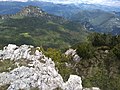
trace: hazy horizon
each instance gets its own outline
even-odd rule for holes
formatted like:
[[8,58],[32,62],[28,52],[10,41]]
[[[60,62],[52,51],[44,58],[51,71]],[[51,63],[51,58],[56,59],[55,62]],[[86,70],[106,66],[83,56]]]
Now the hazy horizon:
[[51,2],[55,3],[68,4],[72,4],[70,3],[77,4],[81,3],[92,4],[98,4],[102,5],[115,6],[120,6],[120,0],[0,0],[1,1],[17,1],[21,2],[34,1],[38,1]]

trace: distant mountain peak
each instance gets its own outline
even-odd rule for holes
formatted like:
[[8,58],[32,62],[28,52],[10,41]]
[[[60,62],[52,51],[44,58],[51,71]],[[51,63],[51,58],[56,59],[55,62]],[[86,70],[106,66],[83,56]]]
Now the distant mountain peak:
[[30,5],[26,7],[25,7],[18,13],[16,13],[22,16],[24,16],[37,17],[42,16],[48,14],[45,12],[40,8],[35,6]]

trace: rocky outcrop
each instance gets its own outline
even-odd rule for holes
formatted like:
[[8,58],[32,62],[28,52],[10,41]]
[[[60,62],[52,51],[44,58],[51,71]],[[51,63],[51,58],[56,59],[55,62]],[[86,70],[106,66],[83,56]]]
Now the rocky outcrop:
[[79,62],[82,58],[80,58],[76,51],[77,50],[71,49],[67,50],[65,53],[65,55],[74,57],[73,58],[74,63],[75,62]]
[[1,49],[0,54],[0,59],[3,60],[9,59],[12,60],[17,61],[21,59],[23,59],[31,61],[34,60],[32,61],[40,59],[41,57],[45,57],[42,53],[42,52],[37,51],[39,50],[31,50],[35,48],[33,46],[23,45],[19,47],[15,45],[9,44],[9,45],[4,47],[3,52]]
[[91,88],[85,88],[82,90],[101,90],[97,87],[93,87]]
[[39,7],[33,6],[29,5],[31,6],[24,7],[18,14],[22,16],[35,17],[37,17],[42,16],[47,14],[41,9]]
[[[18,67],[9,72],[6,72],[0,73],[0,86],[6,85],[10,85],[9,86],[7,90],[20,90],[18,89],[30,90],[32,88],[38,88],[40,90],[53,90],[57,88],[61,88],[63,90],[81,90],[83,89],[82,84],[81,77],[80,77],[76,75],[70,75],[70,77],[67,82],[64,82],[62,77],[61,76],[57,71],[55,68],[55,64],[54,63],[51,59],[52,58],[48,58],[41,52],[39,47],[37,48],[32,47],[34,46],[23,45],[19,47],[15,45],[10,44],[7,46],[3,48],[5,49],[1,50],[0,51],[0,57],[1,61],[7,60],[11,60],[17,62],[17,65]],[[20,66],[19,64],[21,59],[27,61],[27,65],[25,66]]]
[[[15,45],[9,44],[8,46],[4,47],[4,49],[0,51],[0,59],[4,61],[4,60],[8,60],[8,59],[13,61],[13,60],[17,62],[18,64],[18,68],[16,68],[13,70],[9,72],[4,72],[0,74],[0,85],[10,84],[10,87],[9,85],[8,90],[17,90],[21,89],[30,90],[31,87],[36,87],[40,89],[41,90],[52,90],[59,87],[63,89],[65,88],[69,88],[69,84],[67,83],[66,82],[65,86],[62,78],[60,74],[56,71],[54,62],[49,58],[45,57],[45,55],[43,55],[38,49],[40,48],[36,48],[36,50],[33,46],[23,45],[19,47]],[[19,62],[21,59],[25,59],[23,60],[28,61],[28,66],[19,66]],[[79,85],[82,89],[81,84],[81,83],[79,83]],[[75,77],[73,78],[79,78],[77,77],[73,76]],[[75,84],[75,83],[76,82],[72,83]],[[73,77],[72,75],[71,77]],[[81,80],[80,78],[79,80]],[[74,90],[73,88],[72,90]]]
[[82,84],[81,77],[80,77],[76,75],[70,75],[69,79],[68,80],[64,85],[63,89],[66,90],[82,90]]

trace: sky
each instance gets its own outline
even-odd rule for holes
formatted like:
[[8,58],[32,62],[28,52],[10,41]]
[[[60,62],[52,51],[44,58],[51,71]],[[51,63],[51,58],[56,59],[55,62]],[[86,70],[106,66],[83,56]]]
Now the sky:
[[[62,4],[71,4],[71,3],[78,4],[78,3],[87,3],[87,4],[102,4],[102,5],[109,5],[109,6],[112,5],[112,6],[120,6],[120,0],[35,0],[35,1],[45,1],[45,2],[62,3]],[[28,1],[28,0],[0,0],[0,1],[22,1],[22,2],[25,2]],[[31,1],[34,1],[34,0],[31,0]],[[30,1],[30,0],[29,0]]]

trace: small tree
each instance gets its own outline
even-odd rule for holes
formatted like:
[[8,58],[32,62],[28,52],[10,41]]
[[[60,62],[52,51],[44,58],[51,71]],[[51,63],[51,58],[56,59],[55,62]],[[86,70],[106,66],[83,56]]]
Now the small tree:
[[118,58],[120,59],[120,44],[119,44],[115,46],[112,51],[113,51],[113,52],[117,57]]
[[94,53],[94,49],[92,45],[88,43],[84,43],[79,45],[78,44],[77,50],[77,54],[81,57],[87,59],[91,58],[92,56],[93,58]]

